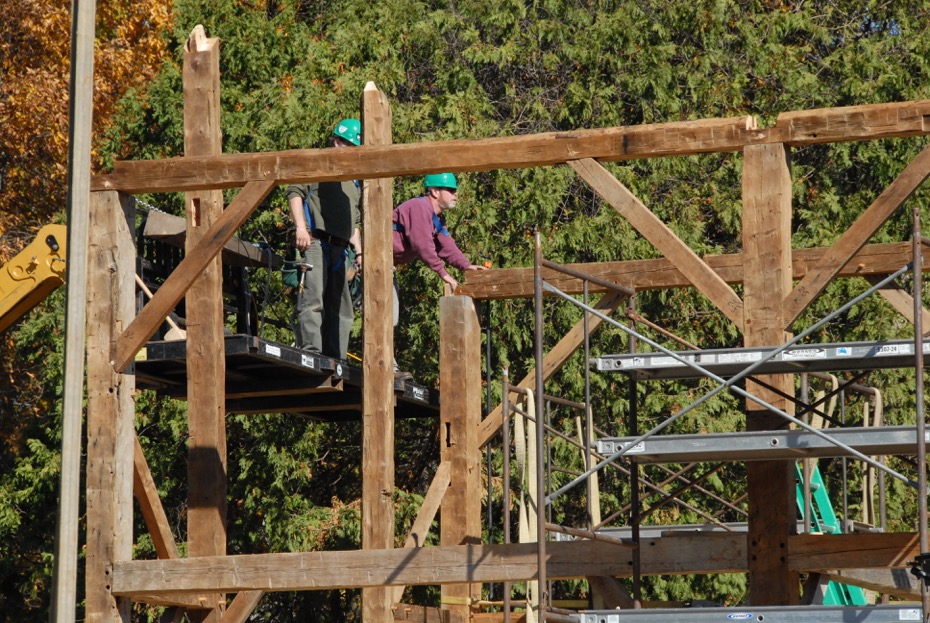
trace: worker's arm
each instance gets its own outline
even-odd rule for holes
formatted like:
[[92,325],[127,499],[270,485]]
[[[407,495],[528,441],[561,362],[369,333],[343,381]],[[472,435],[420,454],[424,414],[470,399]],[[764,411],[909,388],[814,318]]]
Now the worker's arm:
[[293,185],[288,187],[286,194],[288,198],[288,204],[291,217],[296,229],[296,238],[295,242],[298,250],[303,251],[309,247],[312,239],[308,226],[304,208],[304,203],[306,199],[306,189],[298,185]]

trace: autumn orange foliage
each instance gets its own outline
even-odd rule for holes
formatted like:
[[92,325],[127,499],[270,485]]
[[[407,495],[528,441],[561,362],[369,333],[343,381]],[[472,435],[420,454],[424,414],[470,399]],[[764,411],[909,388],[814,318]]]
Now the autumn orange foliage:
[[[0,0],[0,152],[0,264],[28,241],[36,230],[65,209],[67,194],[68,125],[71,17],[69,3],[58,0]],[[130,88],[142,86],[154,76],[165,58],[166,44],[164,37],[172,18],[170,0],[112,0],[97,3],[94,79],[94,136],[98,138],[111,122],[117,101]]]

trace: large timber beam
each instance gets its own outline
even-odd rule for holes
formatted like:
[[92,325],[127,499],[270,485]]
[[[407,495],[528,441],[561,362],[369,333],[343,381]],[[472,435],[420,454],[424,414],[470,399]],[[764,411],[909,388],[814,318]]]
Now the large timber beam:
[[191,284],[222,249],[235,232],[249,217],[257,206],[275,186],[272,182],[248,183],[239,193],[222,214],[202,236],[198,245],[188,253],[155,294],[119,337],[114,349],[112,361],[115,370],[121,371],[132,361],[139,350],[154,333],[170,312],[184,296]]
[[[481,446],[477,442],[477,426],[481,419],[481,330],[472,299],[460,296],[445,296],[440,299],[440,384],[443,394],[440,411],[440,455],[442,463],[449,465],[452,486],[447,489],[441,504],[440,539],[441,545],[477,544],[481,542],[482,529],[481,522]],[[448,603],[449,598],[462,600],[467,604],[470,599],[481,599],[481,588],[479,584],[441,586],[442,608],[448,611],[450,623],[468,621],[469,606]]]
[[601,197],[606,201],[664,256],[671,261],[692,284],[698,290],[720,309],[727,318],[742,330],[743,316],[743,303],[730,286],[715,272],[666,225],[647,208],[643,203],[605,168],[594,160],[588,159],[568,163],[578,175]]
[[[788,337],[783,328],[782,304],[791,287],[791,179],[787,147],[781,145],[748,146],[744,151],[742,186],[743,203],[742,234],[745,264],[744,287],[744,346],[753,347],[785,343]],[[800,599],[797,573],[789,569],[785,553],[788,536],[796,530],[796,510],[793,495],[793,463],[787,461],[765,460],[746,463],[748,500],[749,568],[749,600],[754,605],[795,605]],[[782,410],[792,414],[793,377],[789,375],[759,375],[756,380],[746,382],[746,390]],[[778,429],[785,423],[780,416],[747,399],[746,404],[746,431]]]
[[[395,488],[395,472],[394,449],[395,442],[394,411],[396,400],[393,389],[393,368],[389,360],[393,355],[393,329],[391,318],[393,259],[391,254],[392,236],[391,214],[393,209],[392,190],[393,182],[389,179],[371,179],[364,184],[365,280],[363,313],[364,341],[362,404],[362,545],[366,551],[393,548],[395,536],[395,514],[392,494]],[[365,87],[362,98],[364,143],[368,145],[386,145],[392,142],[391,120],[392,112],[386,96],[370,81]],[[394,599],[393,591],[379,587],[362,589],[362,622],[371,623],[389,620]]]
[[809,273],[794,287],[784,303],[784,318],[786,330],[836,275],[906,200],[911,197],[930,175],[930,147],[923,150],[879,196],[869,207],[849,228],[824,255],[816,270]]
[[[214,592],[323,590],[359,587],[518,581],[536,578],[537,555],[535,543],[503,545],[472,545],[385,550],[262,554],[164,560],[115,562],[112,578],[113,593],[143,601],[146,594]],[[917,533],[872,533],[839,535],[796,535],[789,537],[786,553],[789,568],[800,572],[844,568],[901,568],[920,551]],[[722,532],[681,534],[646,540],[641,545],[642,572],[646,575],[729,573],[745,572],[747,567],[746,533]],[[590,574],[629,578],[632,572],[631,548],[590,541],[547,542],[547,572],[550,579],[580,578]]]
[[[222,265],[219,254],[215,254],[193,281],[186,296],[187,336],[188,455],[187,555],[192,557],[225,555],[227,540],[227,459],[224,392],[226,381],[224,346],[224,321],[222,287]],[[222,153],[222,136],[220,126],[220,72],[219,39],[207,37],[202,25],[197,25],[191,33],[185,47],[183,69],[184,111],[184,149],[187,156],[215,156]],[[186,254],[190,254],[200,247],[209,229],[223,214],[223,193],[219,190],[186,192]],[[226,606],[226,596],[220,593],[206,595],[206,611],[189,612],[188,617],[195,623],[204,622],[211,611],[216,619]]]
[[108,365],[110,346],[120,327],[132,317],[135,304],[133,271],[135,254],[134,235],[135,210],[130,197],[109,192],[91,194],[89,209],[89,230],[87,300],[87,397],[86,516],[87,522],[85,587],[87,620],[99,623],[128,623],[131,619],[130,603],[112,594],[107,568],[116,560],[130,560],[132,556],[132,496],[135,377],[131,374],[118,374]]
[[475,171],[555,165],[584,158],[615,161],[717,152],[737,152],[749,145],[783,143],[792,146],[924,135],[930,132],[926,118],[930,117],[930,100],[904,102],[791,112],[779,115],[774,128],[758,129],[753,116],[711,119],[483,139],[427,142],[386,146],[362,146],[347,153],[328,149],[280,151],[261,154],[228,154],[216,157],[186,158],[117,162],[111,174],[94,176],[91,186],[97,190],[119,190],[130,194],[239,187],[254,180],[278,184],[382,178],[446,171]]
[[[691,287],[691,282],[670,260],[659,259],[570,264],[566,266],[599,278],[641,291]],[[460,285],[458,293],[479,300],[486,300],[533,297],[533,268],[510,268],[483,271],[469,271],[466,283]],[[911,261],[911,243],[883,243],[865,246],[845,264],[836,276],[844,278],[875,275],[889,275]],[[743,282],[743,254],[705,255],[702,260],[728,284],[739,284]],[[830,248],[808,248],[792,250],[792,279],[796,281],[802,279],[816,268]],[[549,283],[569,294],[581,294],[583,290],[582,280],[545,268],[542,276]],[[930,272],[927,262],[930,257],[930,250],[924,249],[924,272]],[[604,292],[604,287],[589,283],[589,293]]]

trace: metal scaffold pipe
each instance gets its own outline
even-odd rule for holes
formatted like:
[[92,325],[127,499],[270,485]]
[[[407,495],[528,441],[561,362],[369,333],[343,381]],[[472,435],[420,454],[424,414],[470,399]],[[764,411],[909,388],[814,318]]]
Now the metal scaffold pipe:
[[748,376],[774,357],[788,349],[816,331],[833,318],[849,309],[879,289],[910,270],[912,265],[908,264],[874,285],[865,292],[855,297],[782,345],[774,349],[732,377],[726,380],[669,350],[654,341],[619,323],[596,310],[581,303],[550,284],[542,284],[545,289],[596,315],[606,322],[643,341],[658,350],[709,378],[718,382],[717,386],[646,433],[629,442],[625,446],[570,482],[548,496],[545,501],[547,505],[558,497],[576,486],[596,471],[625,455],[632,449],[725,389],[730,389],[736,393],[751,400],[816,435],[843,449],[852,455],[886,472],[903,481],[916,486],[912,481],[895,471],[799,420],[761,399],[735,386],[737,382]]
[[[921,555],[926,555],[928,551],[927,487],[926,464],[926,450],[924,408],[924,396],[922,306],[922,254],[921,243],[922,239],[919,207],[915,207],[913,211],[912,261],[913,275],[914,326],[915,344],[915,400],[917,439],[918,505],[918,528]],[[921,591],[923,615],[923,621],[928,622],[930,615],[930,594],[928,594],[927,577],[921,583]]]

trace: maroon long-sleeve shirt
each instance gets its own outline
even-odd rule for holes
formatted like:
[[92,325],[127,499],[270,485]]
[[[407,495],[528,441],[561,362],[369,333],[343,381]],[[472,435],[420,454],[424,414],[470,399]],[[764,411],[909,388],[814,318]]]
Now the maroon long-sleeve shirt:
[[448,231],[435,214],[428,196],[421,196],[407,201],[396,207],[393,212],[394,231],[393,236],[393,255],[395,265],[406,264],[419,258],[442,277],[447,275],[445,263],[465,271],[472,264],[458,247]]

